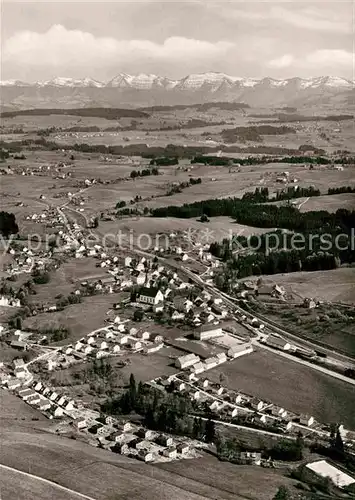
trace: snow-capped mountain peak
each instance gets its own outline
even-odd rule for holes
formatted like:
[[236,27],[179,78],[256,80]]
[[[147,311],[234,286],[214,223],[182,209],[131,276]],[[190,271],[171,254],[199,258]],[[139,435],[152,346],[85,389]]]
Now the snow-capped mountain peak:
[[[310,78],[301,78],[297,77],[279,80],[269,77],[260,79],[239,77],[228,75],[224,73],[211,71],[203,73],[194,73],[182,78],[179,80],[174,80],[154,74],[141,73],[137,75],[133,75],[121,72],[105,84],[91,78],[76,79],[63,77],[59,77],[43,82],[37,82],[35,85],[42,87],[50,86],[55,87],[109,87],[114,88],[143,90],[160,89],[170,90],[174,89],[182,91],[194,91],[201,90],[213,92],[222,89],[247,89],[261,86],[263,88],[282,88],[291,85],[296,85],[300,90],[322,88],[336,89],[343,90],[354,88],[354,82],[341,77],[331,76],[325,76]],[[1,86],[31,86],[32,84],[27,83],[16,80],[5,80],[0,83]]]
[[105,86],[105,84],[96,80],[87,77],[82,79],[76,79],[65,77],[57,77],[50,80],[43,82],[38,82],[37,85],[43,87],[47,86],[64,87],[101,87]]

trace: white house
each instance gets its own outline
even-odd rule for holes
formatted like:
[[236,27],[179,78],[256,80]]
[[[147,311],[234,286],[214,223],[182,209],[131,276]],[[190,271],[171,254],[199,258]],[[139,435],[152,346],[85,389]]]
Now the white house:
[[194,374],[198,374],[202,373],[205,369],[204,364],[200,361],[199,361],[192,366],[192,370]]
[[84,346],[84,345],[81,341],[77,341],[74,347],[75,350],[77,351],[81,350]]
[[252,409],[257,410],[255,411],[260,411],[264,408],[265,404],[264,402],[256,398],[253,398],[250,402]]
[[147,331],[141,331],[137,332],[137,338],[141,340],[149,340],[150,338],[150,333]]
[[145,274],[141,272],[141,274],[140,272],[136,278],[136,281],[137,285],[142,285],[144,284],[146,280],[146,276]]
[[280,418],[286,418],[288,413],[287,412],[284,408],[277,406],[273,405],[271,411],[272,415],[277,417]]
[[45,398],[42,398],[39,403],[39,409],[42,411],[46,411],[50,409],[51,408],[51,404],[49,400]]
[[84,353],[87,355],[91,354],[93,351],[94,350],[92,346],[91,345],[87,345],[84,350]]
[[229,349],[227,353],[229,358],[237,358],[246,354],[252,353],[253,352],[253,348],[252,344],[247,344],[243,343],[245,344],[237,344],[233,346]]
[[205,325],[200,328],[194,332],[194,337],[199,340],[206,340],[214,338],[216,338],[223,335],[223,333],[222,328],[214,325]]
[[21,382],[17,379],[15,378],[11,378],[13,379],[7,380],[7,386],[9,389],[10,390],[14,390],[19,387],[21,386]]
[[205,364],[205,369],[208,370],[213,368],[217,366],[218,362],[216,357],[212,357],[205,359],[204,366]]
[[302,414],[301,416],[300,414],[300,424],[306,426],[312,426],[314,423],[314,418],[315,417]]
[[194,365],[200,361],[200,357],[192,353],[189,354],[180,357],[176,360],[175,364],[177,368],[184,369]]
[[87,427],[87,423],[85,419],[83,418],[76,420],[76,426],[78,430],[81,430],[86,428]]
[[225,353],[223,352],[219,353],[217,353],[216,357],[218,361],[219,364],[221,364],[227,361],[227,357]]
[[14,371],[15,376],[20,379],[25,379],[28,374],[28,373],[27,369],[23,366],[21,367],[16,367]]

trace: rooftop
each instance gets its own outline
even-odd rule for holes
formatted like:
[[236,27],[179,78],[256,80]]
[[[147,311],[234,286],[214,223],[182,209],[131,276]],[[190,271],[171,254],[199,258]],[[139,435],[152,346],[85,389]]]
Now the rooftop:
[[147,288],[149,287],[142,287],[142,289],[140,291],[139,295],[144,296],[152,297],[154,298],[158,292],[159,291],[158,288],[153,287]]

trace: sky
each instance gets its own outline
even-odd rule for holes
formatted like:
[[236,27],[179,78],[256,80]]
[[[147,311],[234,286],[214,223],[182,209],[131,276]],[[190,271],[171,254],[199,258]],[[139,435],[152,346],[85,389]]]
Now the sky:
[[322,1],[237,1],[191,0],[173,1],[141,0],[96,2],[92,1],[32,1],[3,0],[1,6],[1,79],[17,79],[30,82],[46,80],[59,76],[78,78],[91,77],[105,82],[122,72],[133,74],[152,73],[171,78],[181,78],[189,74],[210,71],[222,72],[234,76],[259,78],[268,76],[274,78],[307,77],[333,75],[355,80],[354,36],[355,30],[355,0],[326,2]]

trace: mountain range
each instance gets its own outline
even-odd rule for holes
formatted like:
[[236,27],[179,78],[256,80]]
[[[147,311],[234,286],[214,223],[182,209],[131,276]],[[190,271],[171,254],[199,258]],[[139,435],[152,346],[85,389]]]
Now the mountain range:
[[340,77],[326,76],[305,79],[297,77],[280,80],[267,77],[262,79],[237,77],[215,72],[191,74],[179,80],[175,80],[152,74],[130,75],[122,72],[106,83],[90,78],[78,79],[59,77],[47,81],[31,83],[14,80],[1,81],[2,105],[11,108],[40,107],[118,106],[167,105],[199,103],[209,101],[236,101],[258,106],[270,104],[297,105],[335,99],[341,102],[353,104],[355,82]]

